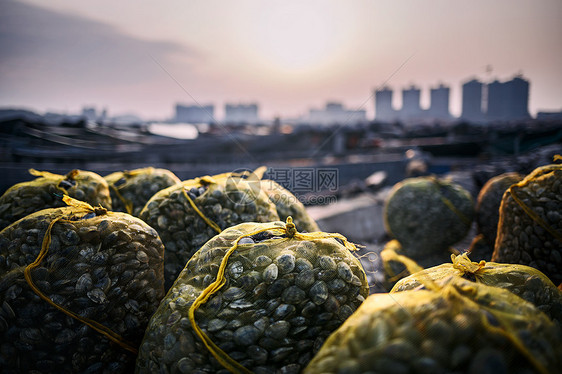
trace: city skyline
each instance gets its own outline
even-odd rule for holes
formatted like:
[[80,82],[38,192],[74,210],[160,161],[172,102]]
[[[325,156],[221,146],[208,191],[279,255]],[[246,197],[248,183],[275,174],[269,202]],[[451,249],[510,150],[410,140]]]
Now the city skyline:
[[[80,114],[76,113],[65,113],[75,118],[81,117],[91,121],[100,121],[104,122],[113,118],[119,122],[131,122],[147,121],[185,123],[263,124],[279,119],[294,123],[324,125],[349,125],[371,121],[388,122],[405,122],[411,124],[421,121],[453,122],[459,120],[481,123],[500,121],[527,120],[531,118],[528,108],[530,82],[519,74],[503,82],[496,79],[486,82],[473,78],[461,83],[462,96],[461,113],[457,117],[450,112],[450,86],[441,83],[428,87],[411,86],[403,88],[400,95],[394,95],[395,89],[387,86],[375,90],[373,95],[374,117],[369,118],[365,109],[352,109],[337,101],[326,101],[322,108],[311,107],[306,114],[296,117],[285,117],[265,118],[259,115],[261,104],[257,102],[224,102],[224,116],[219,118],[216,114],[214,101],[200,104],[175,103],[175,110],[173,115],[167,118],[153,119],[140,118],[134,115],[119,115],[115,117],[109,116],[107,107],[83,106]],[[537,113],[543,118],[553,115],[559,116],[562,111],[544,111]],[[422,105],[421,92],[428,92],[430,97],[429,105]],[[52,112],[46,114],[59,115],[62,113]],[[400,104],[396,104],[396,98],[400,98]]]
[[[368,118],[374,118],[373,91],[388,85],[398,89],[411,86],[428,87],[444,82],[450,86],[450,112],[457,118],[461,113],[461,83],[472,77],[483,81],[506,80],[521,72],[530,82],[529,112],[534,117],[538,111],[560,111],[562,107],[562,26],[558,18],[562,11],[562,3],[554,0],[542,0],[537,2],[500,0],[493,3],[477,0],[469,4],[458,1],[354,1],[343,3],[335,1],[271,1],[266,4],[252,0],[233,3],[219,0],[182,2],[173,0],[162,5],[147,1],[125,0],[117,7],[107,0],[72,2],[65,0],[55,0],[45,3],[38,0],[6,1],[0,4],[0,106],[28,108],[37,111],[79,112],[84,105],[110,109],[110,114],[135,113],[145,118],[171,118],[175,103],[260,103],[260,118],[302,116],[328,102],[338,102],[353,110],[366,110]],[[429,107],[429,89],[420,93],[422,107]],[[215,116],[224,118],[222,106]]]

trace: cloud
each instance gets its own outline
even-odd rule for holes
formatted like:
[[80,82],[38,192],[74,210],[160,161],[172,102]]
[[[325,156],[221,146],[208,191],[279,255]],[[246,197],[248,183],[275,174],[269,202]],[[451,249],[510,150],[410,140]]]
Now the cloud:
[[127,34],[114,26],[82,17],[58,12],[19,2],[9,0],[0,2],[0,100],[19,98],[24,101],[26,96],[55,95],[59,92],[64,93],[86,87],[96,90],[137,86],[141,82],[145,83],[162,78],[162,71],[153,58],[165,66],[180,61],[184,67],[189,67],[190,63],[202,57],[199,51],[184,45],[167,41],[143,40]]

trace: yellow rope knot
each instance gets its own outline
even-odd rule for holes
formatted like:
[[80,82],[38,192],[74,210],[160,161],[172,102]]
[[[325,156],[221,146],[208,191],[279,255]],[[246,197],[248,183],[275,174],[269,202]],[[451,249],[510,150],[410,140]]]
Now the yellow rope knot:
[[466,273],[474,274],[484,267],[486,266],[486,261],[482,260],[479,263],[473,262],[469,259],[467,253],[463,253],[462,255],[451,254],[451,259],[453,264],[453,268],[454,268],[462,272],[463,274]]
[[66,175],[66,179],[67,178],[71,180],[74,180],[79,173],[80,171],[77,169],[73,169]]
[[285,229],[287,237],[292,238],[298,233],[298,232],[294,223],[291,216],[288,216],[286,220]]
[[107,210],[107,209],[101,206],[101,205],[99,206],[94,208],[94,212],[96,216],[106,215],[108,211]]

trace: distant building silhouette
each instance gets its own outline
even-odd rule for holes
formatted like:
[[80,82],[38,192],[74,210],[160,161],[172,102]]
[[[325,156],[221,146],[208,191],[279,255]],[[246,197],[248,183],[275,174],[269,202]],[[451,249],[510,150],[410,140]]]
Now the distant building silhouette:
[[254,124],[259,122],[258,110],[258,106],[255,102],[251,104],[225,104],[225,123],[241,123]]
[[403,102],[402,108],[400,111],[400,118],[406,120],[415,119],[421,117],[422,111],[420,105],[420,90],[414,86],[412,86],[408,89],[404,89],[402,92]]
[[486,119],[492,121],[505,120],[507,119],[506,96],[506,86],[498,81],[496,80],[487,85],[487,102],[485,114],[486,115]]
[[[529,93],[529,82],[520,76],[516,76],[512,80],[504,82],[495,81],[485,84],[476,79],[472,79],[462,84],[462,108],[461,119],[476,122],[501,121],[514,121],[530,118],[528,109]],[[441,84],[439,86],[430,90],[430,108],[424,111],[420,105],[420,89],[414,86],[402,91],[403,103],[402,108],[395,110],[392,106],[393,91],[387,87],[375,91],[375,120],[384,122],[401,121],[409,122],[421,120],[452,120],[449,108],[450,88]]]
[[506,116],[511,120],[526,119],[531,118],[528,110],[529,92],[530,83],[519,75],[510,81],[504,83],[505,87],[504,91]]
[[461,118],[465,120],[474,121],[512,121],[530,118],[528,110],[529,92],[529,82],[518,76],[509,81],[503,82],[496,80],[488,84],[484,84],[476,80],[471,80],[463,85],[462,113]]
[[103,109],[101,113],[98,114],[96,108],[92,107],[83,107],[82,110],[81,115],[80,117],[88,121],[96,122],[101,123],[107,119],[107,110]]
[[451,119],[449,108],[449,99],[450,89],[442,84],[430,90],[431,104],[429,110],[423,110],[420,105],[420,96],[421,92],[419,88],[412,86],[406,89],[402,90],[402,108],[398,110],[393,109],[392,102],[393,91],[386,87],[379,90],[375,90],[375,120],[384,122],[401,121],[410,121],[431,119],[432,120],[447,120]]
[[483,85],[479,80],[473,79],[462,85],[462,111],[461,118],[468,121],[479,121],[483,120],[482,96],[483,94]]
[[200,123],[209,123],[214,122],[214,105],[207,105],[203,106],[195,105],[187,105],[177,104],[176,109],[175,122]]
[[393,91],[387,87],[375,91],[375,116],[377,120],[384,122],[391,122],[397,120],[397,114],[392,106],[392,101]]
[[437,119],[450,119],[451,117],[449,110],[449,105],[450,89],[442,84],[441,84],[436,88],[432,88],[430,91],[430,107],[427,113],[429,117]]
[[81,116],[86,120],[89,121],[94,121],[98,118],[97,117],[96,109],[92,107],[83,107]]
[[311,109],[308,116],[302,121],[307,123],[324,125],[337,124],[345,125],[348,124],[354,124],[360,122],[366,122],[366,110],[350,110],[344,108],[343,104],[335,102],[328,102],[324,109]]

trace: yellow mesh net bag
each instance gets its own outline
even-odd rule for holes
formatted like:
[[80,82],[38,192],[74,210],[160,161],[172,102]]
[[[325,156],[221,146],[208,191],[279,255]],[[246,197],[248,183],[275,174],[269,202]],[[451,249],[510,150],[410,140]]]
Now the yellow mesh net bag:
[[139,351],[136,373],[185,373],[197,371],[223,373],[298,373],[308,362],[327,336],[355,311],[368,295],[368,286],[365,273],[356,257],[350,252],[356,248],[341,235],[321,232],[298,233],[289,216],[286,224],[281,222],[263,223],[246,223],[231,227],[207,242],[190,260],[152,318]]
[[207,176],[185,181],[160,191],[151,198],[140,213],[139,217],[157,230],[165,246],[165,288],[169,289],[187,262],[198,249],[211,238],[230,226],[245,222],[267,222],[274,221],[279,219],[273,204],[261,188],[260,179],[256,177],[249,178],[245,175],[233,173],[226,173],[213,176]]
[[532,303],[540,310],[555,321],[562,324],[562,293],[543,273],[536,269],[525,265],[507,264],[481,261],[472,263],[467,254],[451,256],[452,263],[446,263],[417,272],[397,282],[390,292],[425,289],[424,279],[428,279],[442,286],[456,277],[461,277],[471,281],[505,289]]
[[44,372],[54,373],[99,372],[124,373],[132,371],[137,351],[149,320],[164,295],[163,278],[163,246],[155,231],[140,220],[124,213],[115,213],[64,197],[69,207],[43,210],[21,219],[0,232],[0,338],[1,346],[0,365],[3,373]]
[[[493,246],[495,242],[499,217],[499,209],[503,195],[508,188],[522,180],[524,176],[518,173],[513,172],[499,175],[492,178],[486,182],[478,194],[475,212],[475,219],[477,226],[478,234],[483,235],[483,239],[491,246],[493,252]],[[491,252],[488,258],[483,260],[489,260],[491,257]]]
[[180,179],[173,173],[169,170],[158,168],[149,167],[145,168],[137,169],[126,171],[121,171],[112,173],[104,177],[109,185],[112,203],[112,211],[126,212],[132,215],[137,216],[151,197],[159,191],[171,186],[181,183]]
[[471,226],[474,214],[473,200],[469,193],[459,184],[446,180],[433,177],[418,177],[406,179],[394,185],[385,202],[383,213],[383,219],[385,228],[389,235],[400,242],[407,256],[419,258],[423,256],[439,253],[446,253],[449,247],[464,238],[467,234]]
[[15,221],[39,210],[67,206],[62,200],[63,195],[68,195],[78,200],[87,202],[93,206],[99,205],[110,210],[111,204],[109,189],[106,181],[96,173],[74,169],[65,175],[61,175],[30,169],[30,174],[39,177],[32,181],[19,183],[9,188],[0,198],[0,230],[6,227]]
[[[504,263],[517,263],[531,266],[540,270],[556,284],[562,283],[562,164],[553,164],[537,168],[520,182],[511,186],[504,195],[501,202],[497,236],[492,257],[492,261]],[[562,159],[559,155],[556,159]]]
[[466,280],[460,277],[455,277],[441,287],[426,277],[423,281],[427,289],[383,294],[374,294],[368,297],[361,307],[335,332],[328,338],[318,353],[302,373],[308,374],[321,373],[500,373],[556,373],[562,366],[562,335],[560,327],[535,306],[509,291]]
[[[432,267],[447,262],[450,258],[452,252],[442,251],[437,251],[436,253],[413,257],[405,254],[411,254],[417,252],[405,250],[397,240],[391,240],[385,244],[380,254],[383,274],[382,281],[382,285],[386,291],[390,291],[398,281],[410,275],[411,273],[407,266],[406,267],[401,259],[407,259],[414,262],[423,268]],[[457,251],[450,247],[450,251]]]

